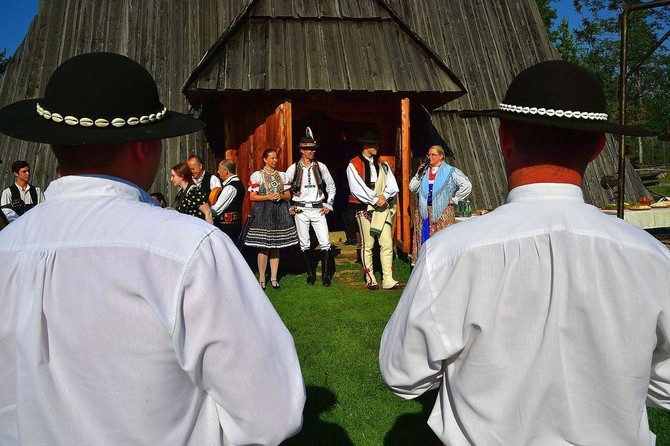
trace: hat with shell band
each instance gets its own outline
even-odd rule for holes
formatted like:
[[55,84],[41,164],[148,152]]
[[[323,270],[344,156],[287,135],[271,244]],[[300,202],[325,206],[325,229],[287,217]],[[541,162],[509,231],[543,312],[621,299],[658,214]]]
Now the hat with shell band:
[[302,149],[312,150],[319,149],[320,147],[313,138],[309,136],[304,136],[306,137],[301,137],[299,141],[299,149],[304,150]]
[[128,57],[112,53],[99,52],[80,55],[67,60],[56,69],[48,81],[43,98],[24,100],[9,105],[0,110],[0,132],[19,139],[56,145],[85,145],[108,144],[147,140],[154,140],[183,135],[201,130],[205,124],[192,116],[168,110],[160,101],[155,81],[146,69]]
[[466,110],[459,112],[459,117],[467,118],[484,116],[544,126],[592,132],[620,134],[636,136],[649,136],[653,133],[642,128],[620,125],[608,121],[605,96],[600,80],[591,72],[572,63],[560,60],[552,60],[538,63],[524,70],[513,79],[501,104],[498,109],[484,110]]

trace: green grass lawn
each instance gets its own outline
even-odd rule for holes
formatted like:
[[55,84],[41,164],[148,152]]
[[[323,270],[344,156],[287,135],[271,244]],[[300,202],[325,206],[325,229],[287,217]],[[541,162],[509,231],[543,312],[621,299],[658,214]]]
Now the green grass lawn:
[[[284,446],[311,445],[352,445],[361,446],[398,445],[435,446],[436,438],[426,423],[436,397],[435,390],[417,399],[406,401],[394,395],[383,384],[378,367],[378,350],[382,332],[400,297],[400,292],[383,290],[371,292],[351,281],[362,280],[359,264],[338,265],[338,277],[330,288],[321,287],[320,280],[313,287],[305,284],[305,275],[283,275],[279,291],[268,287],[267,294],[294,337],[307,389],[307,400],[303,429],[297,436],[284,442]],[[657,435],[657,444],[670,446],[670,413],[658,410],[650,410],[649,418],[652,429]],[[409,275],[409,265],[397,259],[395,277],[405,283]]]

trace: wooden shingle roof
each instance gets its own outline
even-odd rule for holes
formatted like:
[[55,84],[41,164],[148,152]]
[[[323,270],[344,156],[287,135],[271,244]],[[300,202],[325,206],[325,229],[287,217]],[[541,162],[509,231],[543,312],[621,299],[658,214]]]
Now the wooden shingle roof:
[[277,91],[376,92],[411,93],[430,108],[437,107],[466,93],[462,83],[449,68],[397,14],[384,0],[342,0],[289,2],[282,0],[254,0],[249,3],[239,16],[208,51],[183,86],[183,90],[190,99],[189,91],[245,92],[250,91]]
[[[38,14],[0,81],[0,106],[22,99],[39,97],[54,69],[69,57],[92,51],[110,51],[127,55],[144,65],[157,80],[161,98],[170,109],[188,113],[189,104],[180,91],[183,86],[205,88],[201,81],[207,79],[208,86],[219,83],[218,65],[210,64],[220,56],[214,51],[225,38],[257,38],[251,30],[265,22],[273,31],[271,42],[282,42],[266,48],[256,45],[257,51],[269,52],[281,69],[258,78],[273,85],[281,79],[275,76],[280,70],[288,81],[294,82],[294,68],[306,81],[341,88],[355,68],[346,64],[338,71],[326,63],[344,55],[343,39],[335,33],[318,34],[312,43],[312,33],[300,35],[308,45],[326,45],[325,58],[314,61],[304,47],[286,39],[284,28],[270,27],[269,22],[284,17],[295,27],[312,28],[343,28],[332,23],[337,18],[357,30],[376,22],[369,34],[377,42],[391,29],[391,36],[416,48],[428,67],[433,66],[442,76],[460,80],[469,92],[432,113],[433,122],[457,155],[456,165],[473,180],[473,202],[478,207],[493,207],[503,203],[507,189],[495,120],[460,120],[454,111],[463,108],[490,108],[496,106],[516,73],[538,61],[558,58],[544,29],[535,0],[228,0],[156,0],[139,2],[135,0],[100,0],[96,1],[40,1]],[[21,141],[0,134],[0,187],[7,187],[14,181],[9,166],[13,160],[24,159],[31,163],[34,184],[44,188],[53,177],[57,161],[46,145]],[[416,82],[427,75],[385,46],[385,52],[372,52],[368,41],[359,41],[360,56],[368,67],[369,85],[391,91],[406,82]],[[164,140],[164,153],[153,190],[161,190],[170,198],[175,192],[169,181],[170,168],[191,153],[202,155],[209,167],[214,165],[202,133]],[[588,169],[583,191],[588,202],[599,204],[611,198],[611,193],[599,186],[602,175],[616,175],[618,154],[616,142],[610,138],[605,150]],[[627,164],[626,200],[635,201],[646,192],[637,173]],[[245,71],[239,71],[241,77],[267,59],[247,56]],[[396,67],[392,85],[379,85],[387,78],[388,63]],[[251,79],[229,80],[250,85]],[[300,58],[289,57],[291,51],[299,51]],[[294,58],[304,65],[288,66]],[[216,67],[216,77],[205,70]],[[332,48],[342,47],[337,57]],[[328,83],[317,77],[327,75]],[[298,67],[316,67],[313,71]],[[198,83],[184,83],[189,78]]]

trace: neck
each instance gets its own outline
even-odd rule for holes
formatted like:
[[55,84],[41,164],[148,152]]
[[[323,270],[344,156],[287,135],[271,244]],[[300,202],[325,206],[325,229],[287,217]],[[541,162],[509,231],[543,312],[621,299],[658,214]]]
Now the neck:
[[272,168],[267,165],[264,166],[264,170],[265,170],[269,172],[273,172],[277,169]]
[[516,187],[536,183],[561,183],[572,184],[581,187],[583,177],[582,173],[575,170],[560,166],[550,165],[526,166],[515,170],[508,174],[508,189],[510,190]]
[[16,185],[22,189],[24,189],[28,186],[28,182],[23,180],[17,179],[15,183],[18,184]]

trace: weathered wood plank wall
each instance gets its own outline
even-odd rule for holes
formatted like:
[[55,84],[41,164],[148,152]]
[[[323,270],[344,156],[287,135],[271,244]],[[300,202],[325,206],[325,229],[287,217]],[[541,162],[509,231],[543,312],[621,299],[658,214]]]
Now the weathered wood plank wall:
[[[136,60],[147,68],[156,79],[162,101],[172,110],[188,114],[189,106],[180,90],[183,83],[206,51],[244,6],[248,0],[205,1],[201,0],[124,0],[102,1],[80,0],[41,0],[37,15],[31,24],[28,33],[9,64],[6,74],[0,81],[0,106],[22,99],[40,97],[53,70],[64,61],[75,55],[95,51],[108,51],[123,54]],[[0,170],[0,187],[7,187],[14,181],[9,166],[13,160],[24,159],[31,163],[34,184],[44,188],[55,175],[56,161],[47,145],[26,142],[0,135],[0,158],[5,161]],[[171,200],[175,192],[169,181],[169,169],[192,153],[201,155],[211,171],[215,163],[201,132],[197,134],[164,141],[164,154],[152,190],[161,190]]]
[[[502,99],[509,83],[520,70],[540,61],[560,58],[550,43],[534,0],[505,1],[501,0],[453,0],[434,2],[419,0],[389,0],[389,4],[446,63],[465,85],[468,94],[448,104],[438,111],[432,113],[434,123],[456,154],[455,164],[469,176],[473,183],[472,199],[477,207],[494,207],[503,203],[507,193],[507,187],[498,140],[498,121],[491,119],[460,120],[454,111],[461,109],[482,109],[495,108]],[[586,201],[597,204],[612,200],[611,192],[600,187],[600,178],[605,175],[617,175],[618,144],[610,137],[606,149],[589,167],[585,180],[584,190]],[[628,200],[637,200],[645,191],[642,183],[629,163],[626,173],[626,195]]]
[[[112,51],[127,55],[143,64],[156,78],[162,98],[169,109],[188,113],[188,105],[180,90],[182,85],[204,54],[248,4],[250,0],[42,0],[25,39],[10,62],[6,74],[0,81],[0,106],[21,99],[40,96],[51,73],[63,61],[75,55],[92,51]],[[387,0],[406,22],[447,64],[470,93],[433,114],[435,124],[456,153],[456,164],[470,176],[474,184],[473,199],[477,207],[493,207],[502,203],[506,194],[506,182],[498,148],[497,122],[490,120],[461,121],[453,111],[466,108],[492,108],[500,101],[509,82],[518,71],[538,61],[558,58],[544,31],[534,0],[446,0],[436,1],[414,0]],[[0,156],[5,162],[0,169],[0,187],[6,187],[14,180],[8,166],[15,159],[25,159],[33,166],[33,183],[44,188],[54,176],[56,161],[47,146],[20,141],[0,135]],[[164,141],[165,151],[153,189],[163,191],[171,199],[175,193],[169,182],[169,168],[192,153],[201,154],[210,170],[215,166],[202,133]],[[585,188],[587,200],[598,203],[611,199],[609,193],[599,186],[600,176],[616,173],[617,148],[611,140],[605,151],[588,170]],[[298,10],[313,13],[314,5],[327,12],[336,5],[331,0],[290,2],[279,0],[266,3],[274,8],[284,5],[290,9],[286,16],[294,16]],[[339,15],[355,17],[361,14],[361,8],[369,12],[378,9],[373,1],[338,0]],[[281,26],[272,29],[271,41],[277,43],[263,50],[272,53],[297,44],[286,40],[302,36],[298,32],[288,36]],[[638,176],[629,167],[627,189],[629,200],[645,192]],[[351,67],[368,61],[327,59],[324,66],[330,71],[342,70],[342,63],[350,66],[341,75],[354,72]],[[305,50],[288,61],[296,71],[310,58],[309,46],[317,42],[303,42]],[[346,42],[322,39],[318,45],[334,50],[328,54],[343,54]],[[383,64],[392,54],[379,54],[380,76],[374,82],[399,83],[399,79],[384,78]],[[238,72],[242,82],[258,81],[262,73]],[[272,84],[283,84],[291,90],[292,77],[272,80]],[[345,79],[353,88],[367,84],[359,79]],[[230,59],[225,70],[236,70],[241,67]],[[259,38],[250,33],[239,37],[247,39]],[[411,79],[415,76],[410,72],[404,75]],[[322,88],[339,88],[336,84]],[[388,38],[380,34],[377,39]]]

